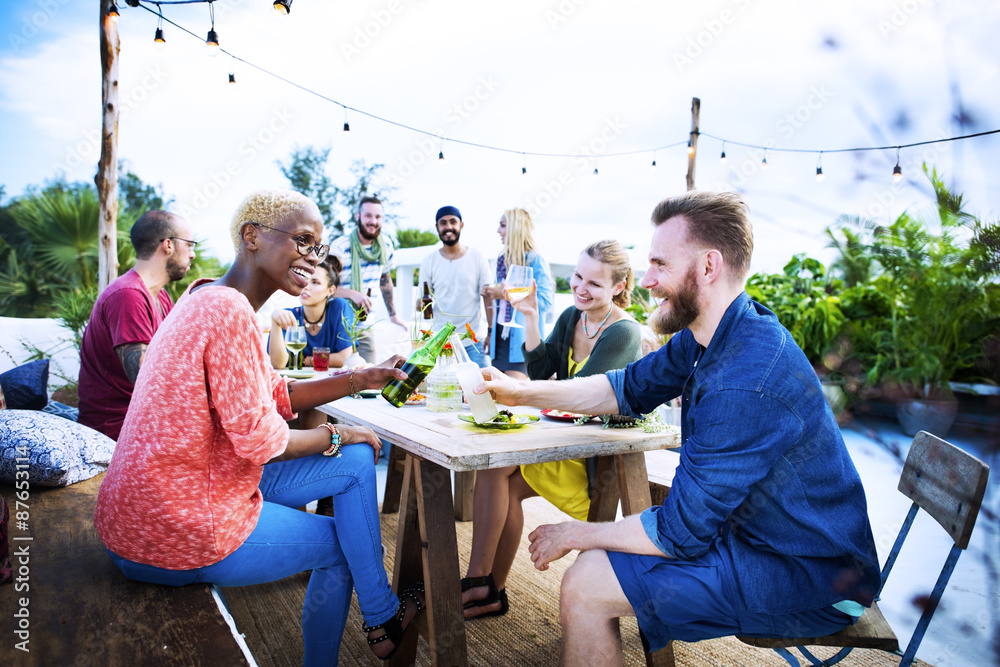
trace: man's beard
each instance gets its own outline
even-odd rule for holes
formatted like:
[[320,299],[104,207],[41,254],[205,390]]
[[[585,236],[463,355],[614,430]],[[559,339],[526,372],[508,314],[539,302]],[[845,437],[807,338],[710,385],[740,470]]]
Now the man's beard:
[[170,256],[167,261],[166,270],[169,280],[172,282],[178,281],[184,278],[190,268],[190,263],[186,266],[181,265],[175,258],[174,256]]
[[365,229],[364,225],[359,225],[358,228],[359,236],[363,239],[367,241],[373,241],[378,238],[382,227],[378,227],[374,233],[370,235]]
[[[669,303],[669,311],[664,312],[658,309],[648,318],[648,323],[655,334],[662,335],[672,335],[690,326],[700,315],[700,308],[698,303],[699,289],[697,284],[695,268],[692,266],[686,274],[680,287],[672,294],[667,293],[666,297]],[[662,298],[655,292],[651,292],[655,297]]]
[[450,247],[456,245],[459,241],[461,234],[455,233],[453,237],[446,239],[441,234],[439,237],[443,244]]

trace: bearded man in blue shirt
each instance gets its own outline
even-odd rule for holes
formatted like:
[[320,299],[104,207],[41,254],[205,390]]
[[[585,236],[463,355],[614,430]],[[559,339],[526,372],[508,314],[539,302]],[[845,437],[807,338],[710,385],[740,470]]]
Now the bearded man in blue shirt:
[[569,522],[539,526],[529,536],[531,557],[538,570],[575,549],[581,552],[562,581],[563,664],[623,664],[618,617],[636,615],[646,650],[658,650],[674,639],[690,642],[722,636],[825,636],[854,623],[878,591],[880,576],[863,487],[811,365],[773,313],[749,298],[744,289],[754,245],[748,207],[736,193],[693,192],[661,202],[654,211],[649,266],[641,284],[661,301],[648,320],[656,333],[674,334],[662,348],[625,368],[602,375],[559,382],[516,381],[493,371],[478,392],[489,390],[506,405],[532,405],[585,414],[641,415],[678,396],[682,397],[682,446],[673,484],[663,505],[612,523]]

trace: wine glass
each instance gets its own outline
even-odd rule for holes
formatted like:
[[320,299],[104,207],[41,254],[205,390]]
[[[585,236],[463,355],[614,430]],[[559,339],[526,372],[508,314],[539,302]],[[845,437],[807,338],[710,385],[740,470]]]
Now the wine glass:
[[[507,298],[511,304],[516,303],[524,299],[530,293],[533,282],[533,269],[529,266],[513,265],[509,267],[504,283]],[[498,323],[503,326],[522,328],[522,325],[518,324],[514,321],[512,312],[510,321]]]
[[285,332],[285,345],[292,355],[293,361],[292,366],[292,370],[300,370],[299,353],[305,348],[307,340],[304,326],[291,326]]

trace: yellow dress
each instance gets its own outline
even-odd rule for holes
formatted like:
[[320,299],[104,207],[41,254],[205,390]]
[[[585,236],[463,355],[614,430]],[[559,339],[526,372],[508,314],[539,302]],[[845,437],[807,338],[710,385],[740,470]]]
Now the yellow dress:
[[[587,473],[584,459],[567,460],[523,465],[519,468],[523,477],[532,489],[559,509],[572,517],[585,522],[589,513],[590,503]],[[579,362],[573,362],[573,352],[571,347],[568,357],[568,374],[571,378],[581,368],[585,365],[589,357]]]

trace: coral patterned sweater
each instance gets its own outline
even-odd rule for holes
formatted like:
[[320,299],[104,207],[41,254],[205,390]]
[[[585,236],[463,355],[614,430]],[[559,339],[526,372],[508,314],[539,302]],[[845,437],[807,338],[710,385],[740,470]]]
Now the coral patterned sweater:
[[99,493],[94,520],[98,534],[108,549],[132,561],[175,570],[191,569],[216,563],[237,549],[254,529],[264,501],[258,488],[263,465],[287,447],[288,427],[284,420],[293,418],[286,382],[272,369],[250,305],[245,296],[232,288],[208,285],[182,297],[152,339],[144,359],[116,449]]

